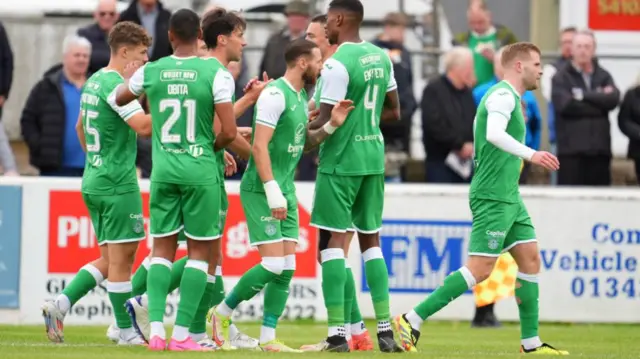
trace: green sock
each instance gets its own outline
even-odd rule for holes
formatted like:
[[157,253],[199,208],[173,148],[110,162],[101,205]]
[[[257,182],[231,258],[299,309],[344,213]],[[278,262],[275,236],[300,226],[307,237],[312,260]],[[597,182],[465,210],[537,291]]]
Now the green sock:
[[95,275],[102,279],[102,275],[95,266],[88,264],[81,268],[76,275],[68,285],[66,285],[62,292],[69,300],[71,307],[73,305],[99,284],[94,276]]
[[461,271],[463,269],[467,270],[465,266],[461,270],[455,271],[445,278],[444,284],[436,289],[433,293],[415,307],[414,310],[423,321],[440,310],[452,301],[464,293],[469,287]]
[[207,312],[211,306],[212,299],[214,295],[215,287],[215,283],[216,277],[207,275],[207,283],[203,294],[188,332],[195,334],[200,334],[206,332],[206,316]]
[[135,272],[131,280],[132,284],[132,296],[136,296],[141,295],[145,293],[147,289],[147,284],[148,268],[150,261],[147,256]]
[[188,328],[191,324],[201,301],[207,285],[207,277],[208,263],[204,261],[188,260],[185,266],[180,286],[180,300],[178,304],[178,308],[176,317],[175,326],[179,326]]
[[370,289],[375,315],[377,321],[388,321],[390,317],[389,290],[388,281],[388,273],[386,264],[382,256],[381,248],[375,247],[367,250],[363,255],[365,258],[365,270],[367,282]]
[[[539,315],[539,287],[537,281],[537,275],[523,275],[519,273],[516,283],[515,295],[518,305],[521,330],[521,339],[533,338],[538,336],[538,331],[539,323],[538,319]],[[525,276],[527,278],[521,278]]]
[[185,268],[185,266],[188,260],[188,256],[184,256],[173,264],[171,272],[171,278],[168,293],[172,293],[176,289],[181,286],[181,282],[182,278]]
[[225,291],[224,282],[221,274],[216,274],[219,272],[217,268],[216,273],[213,295],[212,299],[211,306],[216,306],[222,302],[224,300],[225,296]]
[[328,322],[328,327],[340,327],[344,326],[344,307],[346,274],[344,253],[341,248],[334,252],[334,248],[323,250],[328,258],[322,262],[322,287],[325,307],[327,308]]
[[125,309],[124,304],[131,296],[132,284],[129,280],[128,282],[108,282],[107,287],[108,295],[111,302],[117,326],[120,329],[132,328],[132,324],[130,318]]
[[354,324],[362,322],[362,317],[361,312],[360,312],[358,303],[357,296],[354,296],[354,299],[352,303],[352,308],[350,316],[350,324]]
[[263,326],[271,328],[276,328],[278,319],[282,316],[289,294],[289,286],[295,271],[296,270],[283,270],[283,272],[266,285],[264,295],[264,305]]
[[268,270],[261,264],[257,264],[244,274],[233,289],[231,293],[224,300],[225,304],[231,309],[235,309],[239,303],[250,299],[260,292],[265,285],[273,280],[278,275]]
[[351,267],[346,267],[346,275],[344,299],[344,322],[345,326],[350,325],[352,312],[355,300],[355,283]]
[[163,258],[152,258],[150,267],[148,271],[147,288],[149,320],[151,322],[163,322],[166,304],[166,300],[171,277],[171,262]]

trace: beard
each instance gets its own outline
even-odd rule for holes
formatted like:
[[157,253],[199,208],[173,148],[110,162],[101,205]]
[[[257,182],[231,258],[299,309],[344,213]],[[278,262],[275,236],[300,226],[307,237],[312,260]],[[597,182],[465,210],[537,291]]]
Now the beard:
[[309,67],[304,73],[302,77],[305,86],[310,85],[315,85],[317,81],[317,76],[315,71],[311,71]]

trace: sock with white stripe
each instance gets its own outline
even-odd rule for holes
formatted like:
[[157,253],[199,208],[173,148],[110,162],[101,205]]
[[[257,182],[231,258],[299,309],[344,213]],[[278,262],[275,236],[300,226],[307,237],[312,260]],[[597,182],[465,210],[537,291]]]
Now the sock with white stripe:
[[61,294],[56,298],[55,303],[59,310],[66,315],[70,307],[73,305],[104,280],[102,273],[96,267],[91,264],[87,264],[81,268],[69,284],[67,284]]
[[[164,315],[166,307],[166,300],[170,283],[172,263],[166,259],[158,257],[151,258],[151,264],[148,273],[147,285],[148,307],[149,318],[150,322],[156,322],[163,323]],[[164,338],[164,328],[161,336]]]
[[340,248],[329,248],[321,251],[322,277],[322,287],[324,303],[327,310],[329,331],[328,332],[329,337],[337,335],[342,336],[346,336],[346,331],[344,327],[344,308],[346,275],[344,251]]
[[423,321],[443,308],[449,303],[460,296],[475,285],[475,278],[467,267],[463,267],[446,277],[444,283],[440,286],[422,302],[415,307],[411,312],[407,313],[406,317],[409,321],[414,329],[418,330]]
[[119,329],[124,329],[131,328],[132,324],[130,318],[125,309],[124,304],[131,296],[132,284],[130,281],[124,282],[111,282],[107,281],[107,287],[108,295],[112,305],[114,315],[116,320],[116,324]]
[[525,349],[533,349],[543,344],[538,335],[539,319],[539,307],[538,303],[539,295],[538,276],[535,274],[526,274],[518,272],[515,288],[515,295],[518,306],[519,312],[521,331],[521,342]]
[[[205,261],[193,260],[189,259],[186,263],[179,289],[180,289],[180,299],[178,307],[173,335],[173,339],[180,341],[185,340],[188,336],[188,331],[203,296],[207,283],[207,277],[208,263]],[[182,326],[186,331],[177,328]]]
[[283,272],[266,285],[264,293],[264,310],[262,326],[260,338],[260,343],[263,344],[275,339],[275,330],[278,320],[283,314],[289,294],[289,286],[295,271],[296,264],[295,255],[289,255],[284,258],[285,262]]

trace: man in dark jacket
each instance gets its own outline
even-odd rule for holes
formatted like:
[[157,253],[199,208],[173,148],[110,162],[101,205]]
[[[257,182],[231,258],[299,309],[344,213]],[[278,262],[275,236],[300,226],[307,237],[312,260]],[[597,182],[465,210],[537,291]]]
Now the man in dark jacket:
[[158,59],[172,54],[173,50],[169,41],[168,36],[169,20],[172,13],[165,9],[161,2],[157,0],[133,0],[130,5],[125,11],[121,13],[118,22],[125,21],[130,21],[143,26],[148,33],[152,36],[152,44],[149,48],[149,61],[154,61]]
[[[413,76],[411,54],[403,44],[407,20],[406,16],[400,13],[388,13],[383,20],[383,32],[371,42],[386,51],[392,61],[396,81],[398,85],[401,113],[400,121],[392,123],[381,123],[380,128],[385,140],[386,153],[388,158],[387,171],[387,177],[399,177],[400,173],[396,173],[404,163],[394,163],[388,160],[392,158],[407,158],[409,154],[410,133],[413,115],[418,106],[413,89]],[[391,168],[394,172],[388,172]]]
[[287,17],[287,26],[270,37],[264,50],[263,57],[260,64],[259,75],[266,71],[270,78],[278,78],[284,75],[286,68],[286,63],[284,60],[284,51],[287,45],[292,41],[305,36],[305,31],[309,22],[310,13],[308,3],[297,0],[289,2],[285,9],[285,13]]
[[[455,47],[446,54],[444,60],[446,73],[428,83],[424,90],[421,104],[422,114],[423,142],[427,158],[425,162],[426,182],[433,183],[464,183],[470,181],[470,176],[465,177],[461,171],[456,171],[447,160],[456,160],[461,163],[472,160],[473,150],[473,134],[472,130],[476,107],[471,89],[475,81],[473,69],[473,56],[470,50],[464,47]],[[470,161],[466,166],[470,169]]]
[[583,31],[575,34],[572,51],[573,60],[556,73],[552,80],[552,99],[555,112],[555,120],[558,156],[561,165],[558,175],[558,185],[608,186],[611,182],[610,162],[612,158],[609,113],[619,105],[620,93],[614,83],[612,76],[594,60],[595,38],[591,32]]
[[110,50],[107,39],[109,32],[118,19],[118,15],[115,0],[100,0],[94,14],[94,23],[78,30],[78,35],[88,39],[92,46],[91,58],[88,71],[91,74],[96,72],[100,69],[107,66],[110,58]]
[[13,77],[13,71],[14,67],[13,62],[13,54],[6,31],[1,22],[0,23],[0,121],[2,116],[2,109],[5,103],[8,98],[12,83]]
[[85,82],[91,49],[91,45],[87,39],[73,34],[64,39],[63,50],[63,64],[54,66],[46,72],[41,80],[32,88],[22,112],[21,121],[22,135],[28,145],[30,156],[30,163],[40,170],[40,174],[44,176],[82,176],[85,162],[85,154],[78,140],[75,127],[79,116],[81,92]]

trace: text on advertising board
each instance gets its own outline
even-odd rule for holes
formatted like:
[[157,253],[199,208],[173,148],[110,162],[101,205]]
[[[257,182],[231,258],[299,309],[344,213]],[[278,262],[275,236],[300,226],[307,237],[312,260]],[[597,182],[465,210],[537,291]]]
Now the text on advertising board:
[[588,20],[589,28],[594,30],[617,31],[636,31],[640,30],[640,0],[589,0],[589,11]]

